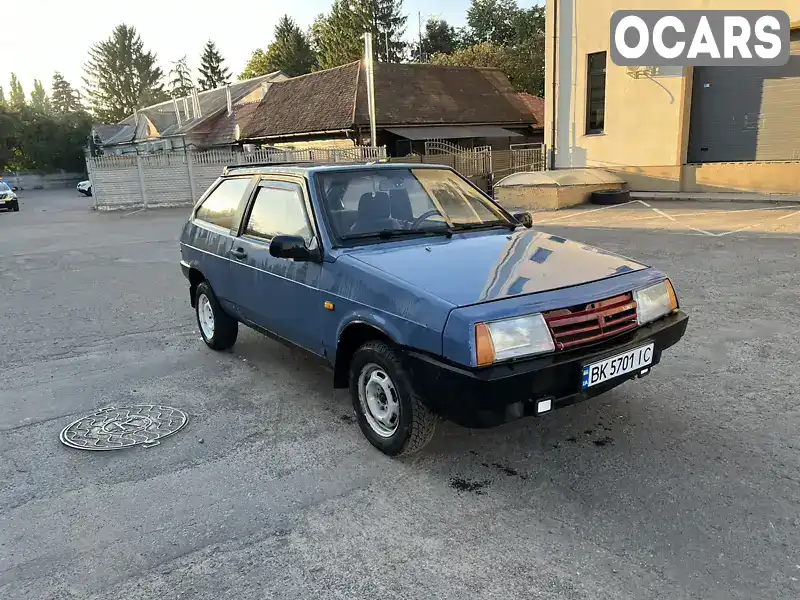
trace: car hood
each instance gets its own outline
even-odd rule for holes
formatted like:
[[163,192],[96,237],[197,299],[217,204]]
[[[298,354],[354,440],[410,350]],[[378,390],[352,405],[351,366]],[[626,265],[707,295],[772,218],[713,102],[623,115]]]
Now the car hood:
[[534,230],[523,229],[510,234],[506,231],[475,232],[446,238],[424,238],[359,247],[347,252],[348,256],[433,294],[457,306],[463,306],[573,286],[647,268],[647,266],[615,254],[557,236]]

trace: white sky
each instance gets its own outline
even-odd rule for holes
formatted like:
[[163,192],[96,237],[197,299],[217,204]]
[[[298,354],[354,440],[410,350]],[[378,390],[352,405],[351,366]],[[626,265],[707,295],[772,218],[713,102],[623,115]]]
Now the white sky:
[[[16,72],[28,97],[35,78],[41,79],[49,91],[53,71],[60,71],[75,88],[83,88],[83,67],[90,45],[108,37],[115,26],[123,22],[137,28],[147,50],[156,52],[162,70],[167,74],[171,62],[185,55],[195,75],[202,47],[209,38],[215,41],[234,77],[243,69],[252,51],[269,44],[276,21],[286,12],[305,30],[318,14],[329,10],[330,0],[233,0],[212,2],[208,0],[132,0],[125,2],[101,0],[1,0],[0,21],[4,24],[0,48],[0,83],[7,95],[10,72]],[[423,24],[428,14],[444,18],[454,26],[463,26],[469,0],[438,0],[437,4],[424,0],[405,0],[404,9],[410,16],[405,37],[417,38],[417,12],[422,11]],[[519,0],[520,6],[532,6],[536,0]]]

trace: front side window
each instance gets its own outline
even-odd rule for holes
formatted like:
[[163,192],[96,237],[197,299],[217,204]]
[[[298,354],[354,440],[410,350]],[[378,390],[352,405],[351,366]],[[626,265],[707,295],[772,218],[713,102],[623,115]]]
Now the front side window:
[[211,193],[197,210],[194,218],[228,230],[233,228],[233,222],[240,202],[250,183],[250,178],[224,179]]
[[307,219],[302,192],[298,185],[280,182],[264,182],[258,189],[250,215],[248,219],[244,234],[261,240],[269,240],[278,235],[289,235],[302,237],[306,242],[310,242],[313,235]]
[[427,168],[366,168],[325,173],[318,176],[322,200],[336,237],[343,240],[374,236],[393,237],[403,235],[452,233],[459,230],[512,225],[504,213],[460,176],[449,169]]
[[594,134],[603,133],[604,129],[605,103],[606,71],[606,52],[588,54],[587,75],[587,99],[586,134]]

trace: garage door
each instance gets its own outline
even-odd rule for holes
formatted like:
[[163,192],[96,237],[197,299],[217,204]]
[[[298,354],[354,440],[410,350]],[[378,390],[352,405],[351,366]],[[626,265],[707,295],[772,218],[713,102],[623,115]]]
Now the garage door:
[[751,161],[800,160],[800,31],[793,31],[792,36],[792,55],[789,62],[781,67],[696,67],[694,71],[688,161],[693,163]]

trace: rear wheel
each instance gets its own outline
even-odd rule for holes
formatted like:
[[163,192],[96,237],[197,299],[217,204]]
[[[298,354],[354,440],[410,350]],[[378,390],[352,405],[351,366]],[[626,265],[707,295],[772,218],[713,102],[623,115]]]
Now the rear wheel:
[[229,315],[223,311],[210,286],[206,280],[197,286],[195,298],[196,316],[201,335],[205,343],[214,350],[223,350],[231,348],[235,343],[238,336],[238,322]]
[[403,365],[398,351],[384,341],[370,341],[361,346],[353,355],[350,367],[350,393],[359,426],[371,444],[387,455],[394,456],[413,453],[423,448],[432,439],[438,418],[421,400],[415,393],[411,379]]

